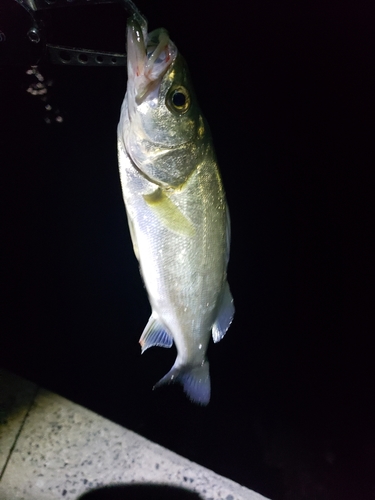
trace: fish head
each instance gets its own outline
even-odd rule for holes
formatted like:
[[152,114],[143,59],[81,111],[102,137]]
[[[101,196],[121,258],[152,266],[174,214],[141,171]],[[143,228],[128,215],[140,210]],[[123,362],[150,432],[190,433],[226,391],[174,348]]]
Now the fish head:
[[124,103],[126,107],[126,121],[121,131],[126,149],[134,163],[145,175],[158,184],[177,187],[187,179],[194,167],[194,156],[199,156],[199,148],[205,133],[206,127],[193,91],[187,66],[185,61],[170,38],[167,31],[163,27],[147,34],[147,25],[141,25],[134,17],[128,21],[127,36],[128,80],[127,91]]

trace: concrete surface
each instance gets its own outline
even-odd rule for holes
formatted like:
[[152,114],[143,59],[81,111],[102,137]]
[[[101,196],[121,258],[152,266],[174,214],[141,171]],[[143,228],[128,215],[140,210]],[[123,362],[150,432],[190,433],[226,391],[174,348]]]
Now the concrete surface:
[[[238,484],[188,460],[74,403],[43,389],[4,370],[0,370],[0,500],[45,500],[60,499],[69,500],[78,499],[82,494],[86,498],[135,498],[134,490],[118,490],[128,485],[166,485],[183,488],[185,492],[194,492],[197,499],[216,500],[264,500],[264,497]],[[90,495],[89,490],[112,485],[109,496],[96,496],[97,490]],[[167,497],[160,492],[154,498]],[[183,498],[178,495],[172,498]]]

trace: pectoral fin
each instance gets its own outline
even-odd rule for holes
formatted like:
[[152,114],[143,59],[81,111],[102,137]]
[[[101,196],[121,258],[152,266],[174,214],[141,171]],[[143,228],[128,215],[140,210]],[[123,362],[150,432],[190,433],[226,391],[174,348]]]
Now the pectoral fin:
[[215,343],[220,341],[224,336],[230,325],[233,319],[234,313],[234,308],[233,299],[229,287],[228,283],[226,282],[222,293],[221,302],[217,318],[212,328],[212,336]]
[[171,200],[161,188],[157,188],[153,193],[145,195],[143,197],[147,204],[157,215],[165,227],[174,232],[191,238],[195,232],[194,226],[191,222]]

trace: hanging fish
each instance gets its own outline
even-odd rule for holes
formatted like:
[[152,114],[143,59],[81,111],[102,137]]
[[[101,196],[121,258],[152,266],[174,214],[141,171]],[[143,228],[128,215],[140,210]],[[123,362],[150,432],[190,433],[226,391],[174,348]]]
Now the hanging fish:
[[201,112],[192,87],[186,63],[164,28],[147,33],[147,21],[134,15],[128,21],[127,33],[128,82],[118,127],[118,154],[121,183],[134,250],[148,294],[152,312],[140,339],[142,353],[151,346],[171,347],[174,341],[177,351],[177,358],[172,368],[154,387],[173,382],[181,383],[187,396],[196,403],[206,405],[210,399],[210,387],[209,364],[206,358],[206,352],[211,334],[215,343],[221,340],[232,322],[234,311],[233,301],[226,278],[230,241],[230,223],[228,209],[208,126]]

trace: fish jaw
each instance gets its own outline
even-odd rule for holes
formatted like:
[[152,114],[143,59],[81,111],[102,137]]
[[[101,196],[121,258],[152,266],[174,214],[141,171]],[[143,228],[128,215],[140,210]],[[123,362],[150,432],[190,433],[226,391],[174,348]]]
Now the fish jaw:
[[177,56],[177,48],[170,39],[166,30],[162,28],[147,34],[147,25],[141,26],[134,16],[128,21],[127,30],[127,48],[128,70],[128,92],[132,97],[131,101],[136,105],[140,105],[147,97],[156,97],[162,78]]

